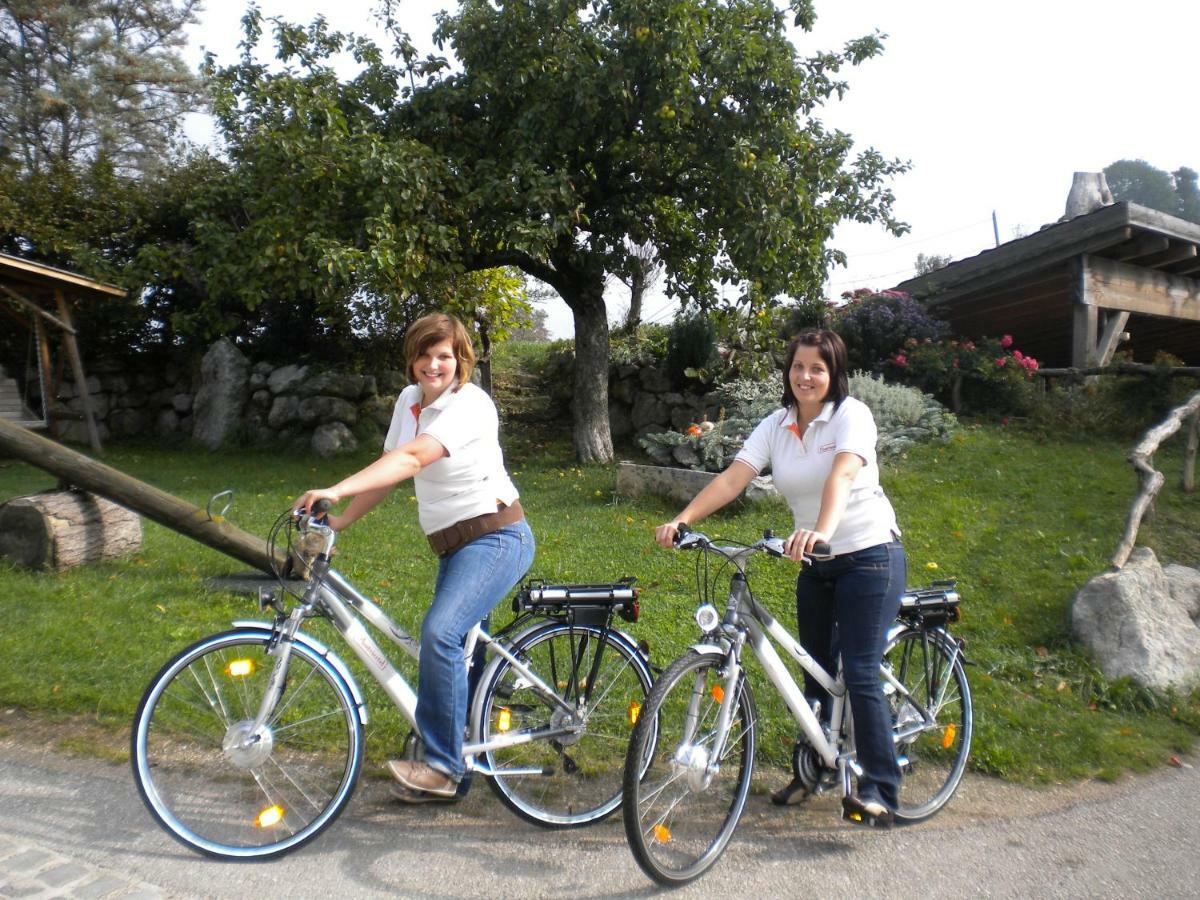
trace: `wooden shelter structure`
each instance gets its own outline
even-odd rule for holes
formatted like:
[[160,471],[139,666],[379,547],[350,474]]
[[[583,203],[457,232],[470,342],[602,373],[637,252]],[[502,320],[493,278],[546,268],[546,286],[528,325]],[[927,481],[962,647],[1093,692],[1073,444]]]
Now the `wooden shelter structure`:
[[913,296],[950,324],[953,333],[969,337],[1012,335],[1016,346],[1045,366],[1095,367],[1108,364],[1120,344],[1139,361],[1150,362],[1158,351],[1167,351],[1191,365],[1200,365],[1200,225],[1129,202],[1119,202],[1045,228],[895,286]]
[[[39,384],[45,423],[51,434],[56,434],[59,420],[77,415],[55,406],[55,402],[62,380],[64,362],[70,364],[91,446],[96,453],[101,451],[100,438],[87,386],[86,375],[78,345],[72,312],[74,304],[81,301],[126,296],[126,292],[118,287],[81,276],[75,273],[0,252],[0,310],[23,326],[32,330],[35,338]],[[60,351],[56,363],[52,353],[50,333],[52,327],[59,336]]]

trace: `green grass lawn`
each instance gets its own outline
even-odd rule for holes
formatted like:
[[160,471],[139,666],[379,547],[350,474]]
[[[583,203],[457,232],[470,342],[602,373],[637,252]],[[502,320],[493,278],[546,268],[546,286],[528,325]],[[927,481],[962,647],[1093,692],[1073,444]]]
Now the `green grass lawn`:
[[[1054,440],[999,426],[967,426],[947,446],[921,447],[886,468],[885,487],[896,505],[910,559],[910,584],[957,576],[965,601],[957,632],[966,637],[976,704],[973,768],[1023,782],[1102,777],[1154,766],[1192,745],[1200,728],[1200,696],[1163,696],[1104,679],[1069,637],[1069,606],[1077,587],[1107,567],[1136,486],[1124,442]],[[55,574],[25,572],[0,563],[4,611],[0,640],[0,705],[38,713],[79,715],[124,730],[148,681],[167,658],[187,644],[240,618],[258,617],[253,597],[212,594],[203,584],[207,577],[244,570],[244,565],[147,521],[142,551],[128,560]],[[565,440],[545,440],[513,427],[507,457],[540,545],[531,575],[562,581],[596,581],[636,575],[644,589],[641,621],[628,630],[650,642],[653,662],[663,666],[696,638],[693,557],[660,550],[650,541],[653,526],[677,511],[661,502],[615,500],[613,466],[575,466]],[[304,488],[326,485],[373,457],[373,452],[327,463],[257,451],[208,452],[115,444],[104,457],[110,465],[202,506],[214,492],[229,488],[236,492],[229,519],[247,530],[264,536],[273,520]],[[405,626],[416,631],[430,594],[436,565],[417,526],[411,488],[402,485],[381,507],[343,536],[337,566]],[[1163,560],[1200,565],[1200,496],[1183,496],[1178,487],[1181,449],[1172,445],[1157,461],[1168,477],[1154,520],[1142,529],[1141,543],[1153,547]],[[784,532],[790,525],[782,502],[717,515],[704,526],[709,533],[752,541],[767,526]],[[761,559],[750,572],[753,589],[784,622],[794,620],[791,563]],[[765,682],[755,679],[756,697],[767,721],[760,748],[771,764],[786,765],[793,730]],[[394,750],[404,723],[375,691],[368,749],[375,760]],[[24,464],[0,460],[0,498],[53,486],[53,478]],[[401,668],[415,680],[415,666],[405,661]]]

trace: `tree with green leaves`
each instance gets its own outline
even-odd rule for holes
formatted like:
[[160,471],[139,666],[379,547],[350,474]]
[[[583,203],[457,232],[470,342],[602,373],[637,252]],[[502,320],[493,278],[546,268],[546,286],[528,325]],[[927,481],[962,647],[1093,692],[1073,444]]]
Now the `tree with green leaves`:
[[187,68],[180,51],[185,41],[184,27],[196,21],[199,0],[6,0],[0,3],[0,144],[4,153],[14,158],[26,173],[41,173],[56,165],[77,165],[104,159],[119,172],[144,172],[164,160],[182,114],[201,106],[200,82]]
[[1140,160],[1120,160],[1111,164],[1103,170],[1114,199],[1121,201],[1128,201],[1195,222],[1200,223],[1200,192],[1197,188],[1197,172],[1187,167],[1182,167],[1173,173],[1158,169],[1147,162]]
[[[786,14],[769,0],[538,0],[534,2],[462,1],[455,14],[443,15],[434,38],[457,57],[456,69],[434,59],[411,64],[414,86],[392,113],[398,133],[430,147],[454,174],[445,196],[465,268],[512,265],[554,287],[574,313],[576,351],[573,438],[580,460],[608,460],[613,455],[607,413],[608,324],[602,290],[608,273],[629,278],[638,260],[630,248],[651,245],[662,268],[667,291],[703,308],[718,303],[721,285],[737,285],[738,305],[765,310],[785,298],[816,295],[831,264],[845,260],[827,243],[836,224],[845,219],[879,223],[900,234],[886,180],[904,167],[869,149],[851,159],[852,139],[815,119],[819,106],[846,90],[838,73],[881,52],[878,35],[849,42],[840,52],[801,57],[787,35]],[[790,0],[787,8],[796,25],[809,30],[813,22],[812,0]]]

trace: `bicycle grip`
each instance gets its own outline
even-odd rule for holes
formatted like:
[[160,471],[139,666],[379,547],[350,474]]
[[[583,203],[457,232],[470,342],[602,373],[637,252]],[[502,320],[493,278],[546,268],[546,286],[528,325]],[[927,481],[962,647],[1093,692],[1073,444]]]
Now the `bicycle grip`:
[[673,545],[678,548],[683,539],[691,532],[691,530],[687,522],[677,522],[677,532],[673,539]]
[[812,546],[811,555],[815,557],[828,557],[832,555],[830,546],[827,542],[819,541]]
[[309,514],[314,518],[324,518],[333,505],[331,501],[327,499],[320,499],[313,504]]

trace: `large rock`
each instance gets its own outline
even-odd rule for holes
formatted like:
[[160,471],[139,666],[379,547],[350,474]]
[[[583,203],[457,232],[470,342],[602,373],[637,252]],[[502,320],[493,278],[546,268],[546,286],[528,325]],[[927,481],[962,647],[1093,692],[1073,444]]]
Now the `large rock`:
[[306,397],[300,401],[297,411],[298,418],[303,424],[308,425],[338,421],[350,425],[356,424],[357,418],[357,408],[348,401],[334,397],[326,396]]
[[314,453],[323,458],[330,458],[340,455],[354,452],[357,448],[358,444],[356,439],[347,426],[340,422],[331,422],[319,426],[313,433],[310,445]]
[[1094,577],[1079,590],[1072,607],[1072,622],[1075,635],[1088,648],[1104,673],[1111,678],[1128,677],[1143,685],[1158,689],[1186,688],[1200,682],[1200,628],[1196,620],[1200,607],[1200,572],[1173,564],[1166,573],[1150,549],[1138,547],[1122,570]]
[[[617,467],[616,495],[624,500],[648,495],[667,498],[682,507],[687,503],[716,477],[716,473],[681,468],[636,464],[622,461]],[[770,479],[766,476],[755,479],[737,499],[752,502],[760,502],[777,496]],[[786,520],[782,520],[780,528],[788,527]]]
[[194,398],[192,438],[210,449],[216,449],[224,445],[239,426],[248,391],[249,361],[228,339],[222,338],[213,344],[201,362],[201,384]]

